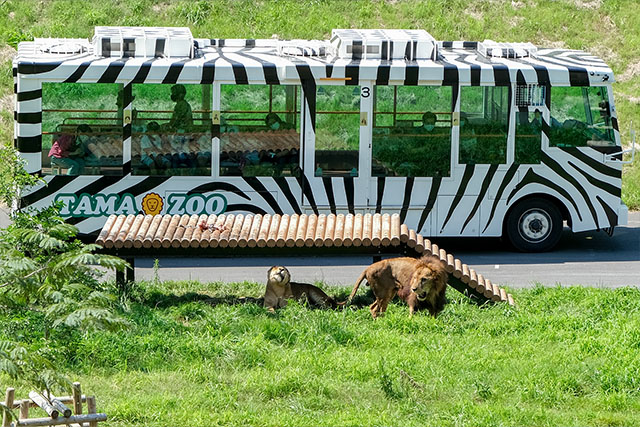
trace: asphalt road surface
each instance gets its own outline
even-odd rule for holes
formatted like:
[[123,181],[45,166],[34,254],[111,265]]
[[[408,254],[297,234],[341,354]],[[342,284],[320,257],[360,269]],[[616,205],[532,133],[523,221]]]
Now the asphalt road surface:
[[[610,237],[602,232],[573,233],[566,229],[560,242],[553,252],[532,254],[511,252],[499,239],[488,238],[476,239],[448,238],[431,240],[472,267],[495,283],[515,287],[529,287],[539,283],[546,286],[563,286],[578,285],[602,287],[640,286],[640,212],[629,213],[629,225],[616,228],[614,236]],[[316,281],[338,285],[352,285],[362,271],[373,259],[369,256],[341,257],[233,258],[204,259],[170,258],[159,258],[159,278],[163,280],[178,280],[193,279],[204,281],[240,282],[247,281],[266,282],[266,273],[269,267],[276,264],[288,266],[294,281],[312,283]],[[136,262],[136,279],[151,279],[154,275],[153,267],[154,259],[138,258]]]

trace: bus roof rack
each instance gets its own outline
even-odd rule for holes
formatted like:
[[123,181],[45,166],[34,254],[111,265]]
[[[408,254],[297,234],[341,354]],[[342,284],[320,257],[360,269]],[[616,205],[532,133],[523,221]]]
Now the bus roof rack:
[[511,59],[536,56],[537,51],[537,47],[531,43],[502,43],[491,40],[485,40],[482,42],[478,43],[478,53],[486,57],[503,58],[511,58]]
[[192,34],[188,27],[129,27],[107,26],[96,26],[93,40],[94,52],[97,56],[108,57],[183,57],[194,58],[194,42]]
[[433,36],[423,30],[375,29],[333,29],[331,41],[339,58],[354,59],[380,59],[385,60],[402,59],[406,60],[429,59],[435,60],[437,56],[437,43]]

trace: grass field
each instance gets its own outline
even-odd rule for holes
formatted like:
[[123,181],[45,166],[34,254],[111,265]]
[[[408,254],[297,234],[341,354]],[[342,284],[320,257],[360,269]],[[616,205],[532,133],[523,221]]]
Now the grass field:
[[[545,288],[513,291],[519,307],[514,309],[503,304],[478,308],[452,289],[448,295],[451,301],[437,320],[421,314],[409,319],[406,305],[392,304],[386,317],[373,322],[366,306],[371,297],[362,291],[352,308],[339,312],[312,310],[295,303],[272,316],[258,304],[264,284],[203,284],[195,282],[137,283],[125,315],[132,325],[119,333],[98,332],[81,335],[68,330],[53,338],[66,343],[51,356],[75,380],[81,380],[85,392],[97,394],[99,409],[109,414],[109,426],[316,425],[416,425],[621,426],[640,425],[640,289]],[[43,341],[39,317],[23,318],[1,314],[0,335],[17,337],[37,348]],[[29,391],[19,384],[18,397]],[[348,290],[340,289],[339,296],[343,298]]]
[[[0,4],[0,140],[10,144],[13,136],[11,59],[18,41],[38,37],[72,37],[91,38],[95,25],[190,26],[195,37],[246,38],[328,38],[333,28],[419,28],[427,30],[439,40],[466,40],[529,41],[541,47],[563,47],[587,50],[603,58],[615,70],[617,82],[614,86],[622,140],[626,147],[630,141],[629,130],[631,122],[640,123],[640,20],[636,0],[481,0],[470,2],[462,0],[352,0],[288,0],[255,2],[251,0],[182,0],[178,1],[126,0],[114,2],[98,2],[63,0],[3,0]],[[640,209],[640,158],[626,168],[622,198],[631,209]]]

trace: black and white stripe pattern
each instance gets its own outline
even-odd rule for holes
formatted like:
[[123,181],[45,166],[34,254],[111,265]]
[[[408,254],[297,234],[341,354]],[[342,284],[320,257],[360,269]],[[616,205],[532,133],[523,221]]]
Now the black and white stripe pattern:
[[[620,201],[621,165],[604,163],[602,154],[590,148],[549,148],[540,165],[461,165],[453,161],[451,176],[442,178],[358,177],[313,177],[313,159],[300,159],[307,174],[300,177],[131,177],[131,124],[123,123],[123,177],[83,176],[47,176],[48,187],[40,186],[25,192],[23,205],[45,206],[51,203],[57,194],[133,194],[139,207],[145,193],[154,192],[164,197],[173,193],[223,194],[228,200],[227,211],[241,213],[325,213],[398,212],[409,226],[426,235],[457,236],[501,236],[503,218],[510,207],[523,197],[538,193],[555,198],[567,208],[575,231],[616,226]],[[321,55],[311,56],[279,55],[277,40],[196,39],[199,49],[193,57],[183,58],[96,57],[90,51],[65,57],[34,55],[35,46],[23,42],[13,65],[16,97],[15,122],[15,143],[30,173],[41,173],[42,129],[42,82],[114,83],[123,84],[123,107],[125,114],[132,109],[132,84],[282,84],[302,86],[304,96],[302,133],[304,146],[306,135],[315,133],[315,97],[310,95],[325,78],[346,79],[342,84],[356,85],[366,82],[381,85],[451,85],[457,95],[461,86],[512,86],[519,84],[554,86],[580,86],[609,85],[614,81],[611,69],[600,59],[581,51],[541,48],[535,55],[516,58],[508,52],[501,59],[479,55],[477,42],[438,42],[436,59],[394,59],[389,50],[399,48],[382,43],[382,59],[342,58]],[[91,233],[101,228],[104,217],[74,219],[82,232]],[[615,114],[612,120],[616,142],[619,136]],[[543,133],[548,139],[549,125],[544,119]],[[214,142],[219,133],[219,125],[213,125]],[[413,51],[417,48],[404,43],[403,49]],[[547,89],[545,111],[549,109],[549,93]]]

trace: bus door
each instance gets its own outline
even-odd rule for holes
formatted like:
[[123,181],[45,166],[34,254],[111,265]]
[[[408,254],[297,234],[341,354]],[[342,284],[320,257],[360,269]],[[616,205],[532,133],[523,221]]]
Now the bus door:
[[371,143],[371,152],[369,196],[369,208],[372,213],[399,213],[403,222],[420,233],[428,235],[432,234],[432,220],[435,216],[437,204],[437,196],[442,188],[449,187],[449,183],[452,179],[452,119],[453,115],[452,90],[451,86],[375,86],[373,104],[374,116]]
[[366,207],[368,176],[368,145],[366,136],[370,129],[370,125],[366,111],[362,112],[361,106],[371,105],[371,84],[349,85],[347,79],[335,78],[325,82],[321,81],[314,87],[310,85],[305,86],[305,95],[302,109],[304,118],[303,159],[304,187],[303,206],[306,213],[363,213]]

